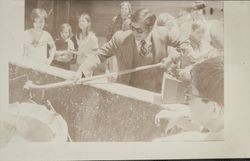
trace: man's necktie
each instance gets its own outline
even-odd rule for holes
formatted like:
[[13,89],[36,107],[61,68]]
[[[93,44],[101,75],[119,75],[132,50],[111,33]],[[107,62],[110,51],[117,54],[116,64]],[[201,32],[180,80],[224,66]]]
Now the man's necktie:
[[145,40],[141,40],[141,44],[140,55],[142,56],[146,56],[148,54],[148,50],[145,45],[146,45],[146,41]]

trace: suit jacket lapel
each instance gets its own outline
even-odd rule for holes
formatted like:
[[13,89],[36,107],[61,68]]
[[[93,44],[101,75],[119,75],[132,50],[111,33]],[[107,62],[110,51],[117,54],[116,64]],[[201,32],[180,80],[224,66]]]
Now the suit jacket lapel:
[[123,66],[127,69],[132,68],[133,66],[133,61],[135,52],[134,49],[134,39],[133,35],[131,35],[126,39],[124,44],[121,45],[123,45],[120,50],[121,54],[120,52],[121,55],[120,55]]
[[166,43],[162,36],[157,29],[157,28],[152,30],[152,47],[154,58],[154,63],[158,63],[163,57],[167,56],[167,48]]

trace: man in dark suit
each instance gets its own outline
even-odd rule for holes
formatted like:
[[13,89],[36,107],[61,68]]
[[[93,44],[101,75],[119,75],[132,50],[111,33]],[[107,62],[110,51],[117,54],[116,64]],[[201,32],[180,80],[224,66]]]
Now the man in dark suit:
[[[162,61],[164,68],[155,68],[137,72],[129,74],[123,75],[118,76],[116,82],[133,86],[139,88],[153,91],[158,92],[161,90],[162,78],[164,70],[169,67],[172,63],[176,63],[180,59],[181,55],[191,51],[192,50],[189,44],[188,39],[182,39],[179,35],[173,34],[166,30],[166,28],[154,27],[156,16],[147,9],[138,9],[132,16],[131,30],[125,31],[119,31],[113,36],[111,40],[98,50],[97,53],[89,57],[79,68],[75,76],[76,80],[81,78],[82,74],[87,77],[91,75],[93,71],[98,65],[111,56],[116,55],[117,57],[118,71],[120,71],[137,67],[147,65],[158,63]],[[168,53],[168,46],[172,46],[176,48],[178,52],[174,53]]]

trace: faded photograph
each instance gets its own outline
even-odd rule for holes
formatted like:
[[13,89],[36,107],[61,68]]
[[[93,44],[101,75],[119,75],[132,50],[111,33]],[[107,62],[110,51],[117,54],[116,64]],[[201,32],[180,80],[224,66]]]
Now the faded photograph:
[[223,1],[116,1],[44,0],[25,0],[24,27],[22,42],[23,51],[13,59],[9,61],[9,105],[0,115],[0,144],[6,144],[12,142],[138,142],[197,141],[224,141],[224,24]]

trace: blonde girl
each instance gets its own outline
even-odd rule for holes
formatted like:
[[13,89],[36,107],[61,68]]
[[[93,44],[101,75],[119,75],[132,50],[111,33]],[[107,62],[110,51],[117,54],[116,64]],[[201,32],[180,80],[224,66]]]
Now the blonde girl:
[[75,45],[75,49],[77,49],[78,50],[77,61],[75,68],[76,71],[78,68],[85,60],[89,55],[93,54],[93,52],[97,51],[98,47],[98,40],[94,33],[94,32],[91,31],[91,19],[89,15],[85,13],[82,13],[78,18],[78,24],[79,30],[75,36],[72,39]]
[[[33,27],[29,29],[24,32],[24,52],[23,56],[36,62],[44,64],[50,65],[54,57],[56,48],[55,49],[55,44],[52,37],[47,31],[43,30],[43,29],[45,25],[45,21],[47,17],[47,12],[43,9],[37,8],[33,10],[31,14],[31,19],[33,23]],[[49,55],[47,55],[47,46],[48,44],[50,48],[49,51]]]

